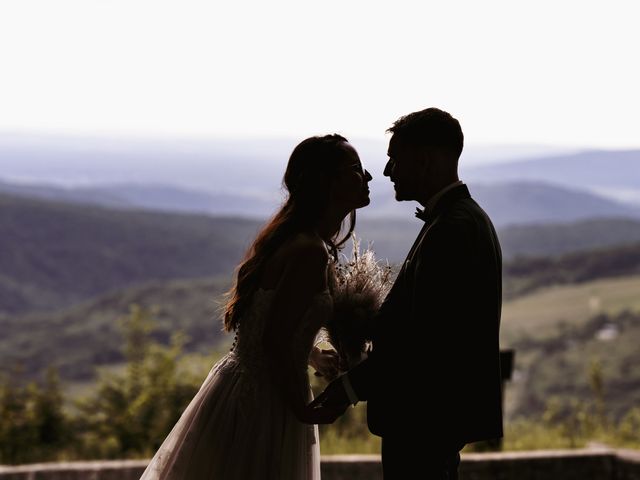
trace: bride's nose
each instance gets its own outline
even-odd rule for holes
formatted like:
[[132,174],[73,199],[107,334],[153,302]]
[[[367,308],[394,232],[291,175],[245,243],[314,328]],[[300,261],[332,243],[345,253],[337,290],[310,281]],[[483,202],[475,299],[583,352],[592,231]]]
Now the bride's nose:
[[366,182],[370,182],[372,180],[372,176],[369,172],[369,171],[365,169],[364,171],[365,175],[365,180]]

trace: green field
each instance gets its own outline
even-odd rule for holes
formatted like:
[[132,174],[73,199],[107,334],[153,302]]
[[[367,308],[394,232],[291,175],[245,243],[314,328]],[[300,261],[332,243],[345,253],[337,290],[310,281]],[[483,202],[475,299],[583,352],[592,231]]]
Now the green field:
[[513,381],[508,384],[506,394],[506,415],[508,419],[524,415],[540,414],[553,398],[561,398],[565,404],[578,400],[591,399],[593,395],[590,376],[595,365],[600,369],[608,411],[613,417],[619,417],[640,403],[640,291],[640,276],[593,281],[582,284],[549,287],[504,303],[501,348],[514,348],[516,352],[516,369]]
[[600,280],[576,285],[561,285],[541,289],[531,294],[508,301],[503,304],[501,330],[501,342],[505,349],[524,339],[536,339],[554,338],[569,326],[578,327],[585,325],[593,316],[603,313],[613,315],[625,310],[640,311],[640,275],[636,276]]

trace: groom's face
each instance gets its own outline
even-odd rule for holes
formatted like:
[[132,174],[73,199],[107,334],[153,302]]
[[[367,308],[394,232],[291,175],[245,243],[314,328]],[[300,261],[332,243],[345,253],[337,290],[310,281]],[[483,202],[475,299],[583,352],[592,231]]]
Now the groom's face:
[[384,175],[389,177],[394,186],[396,200],[400,201],[407,200],[415,200],[419,199],[422,192],[422,184],[425,168],[426,159],[422,150],[407,144],[394,135],[390,140],[388,150],[388,155],[389,159],[384,170]]

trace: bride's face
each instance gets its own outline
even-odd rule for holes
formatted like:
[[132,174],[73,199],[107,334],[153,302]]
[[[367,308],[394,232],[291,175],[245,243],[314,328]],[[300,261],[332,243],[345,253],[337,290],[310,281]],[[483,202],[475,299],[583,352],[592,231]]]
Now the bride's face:
[[368,171],[364,170],[362,164],[356,151],[349,143],[344,143],[344,154],[340,157],[336,175],[332,182],[334,199],[339,202],[342,207],[349,211],[366,206],[370,203],[368,184],[372,178]]

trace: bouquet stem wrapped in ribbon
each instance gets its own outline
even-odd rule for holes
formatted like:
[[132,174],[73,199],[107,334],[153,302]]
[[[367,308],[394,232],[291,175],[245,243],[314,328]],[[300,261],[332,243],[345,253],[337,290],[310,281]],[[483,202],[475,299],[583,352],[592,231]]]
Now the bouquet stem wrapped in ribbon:
[[328,336],[327,341],[332,344],[339,354],[342,365],[347,368],[351,368],[364,359],[372,346],[371,341],[374,328],[373,320],[389,290],[392,283],[392,271],[388,262],[378,262],[373,251],[369,246],[364,251],[360,253],[360,241],[352,236],[353,247],[351,258],[345,257],[335,264],[331,278],[331,286],[334,306],[333,315],[327,323],[325,327]]

